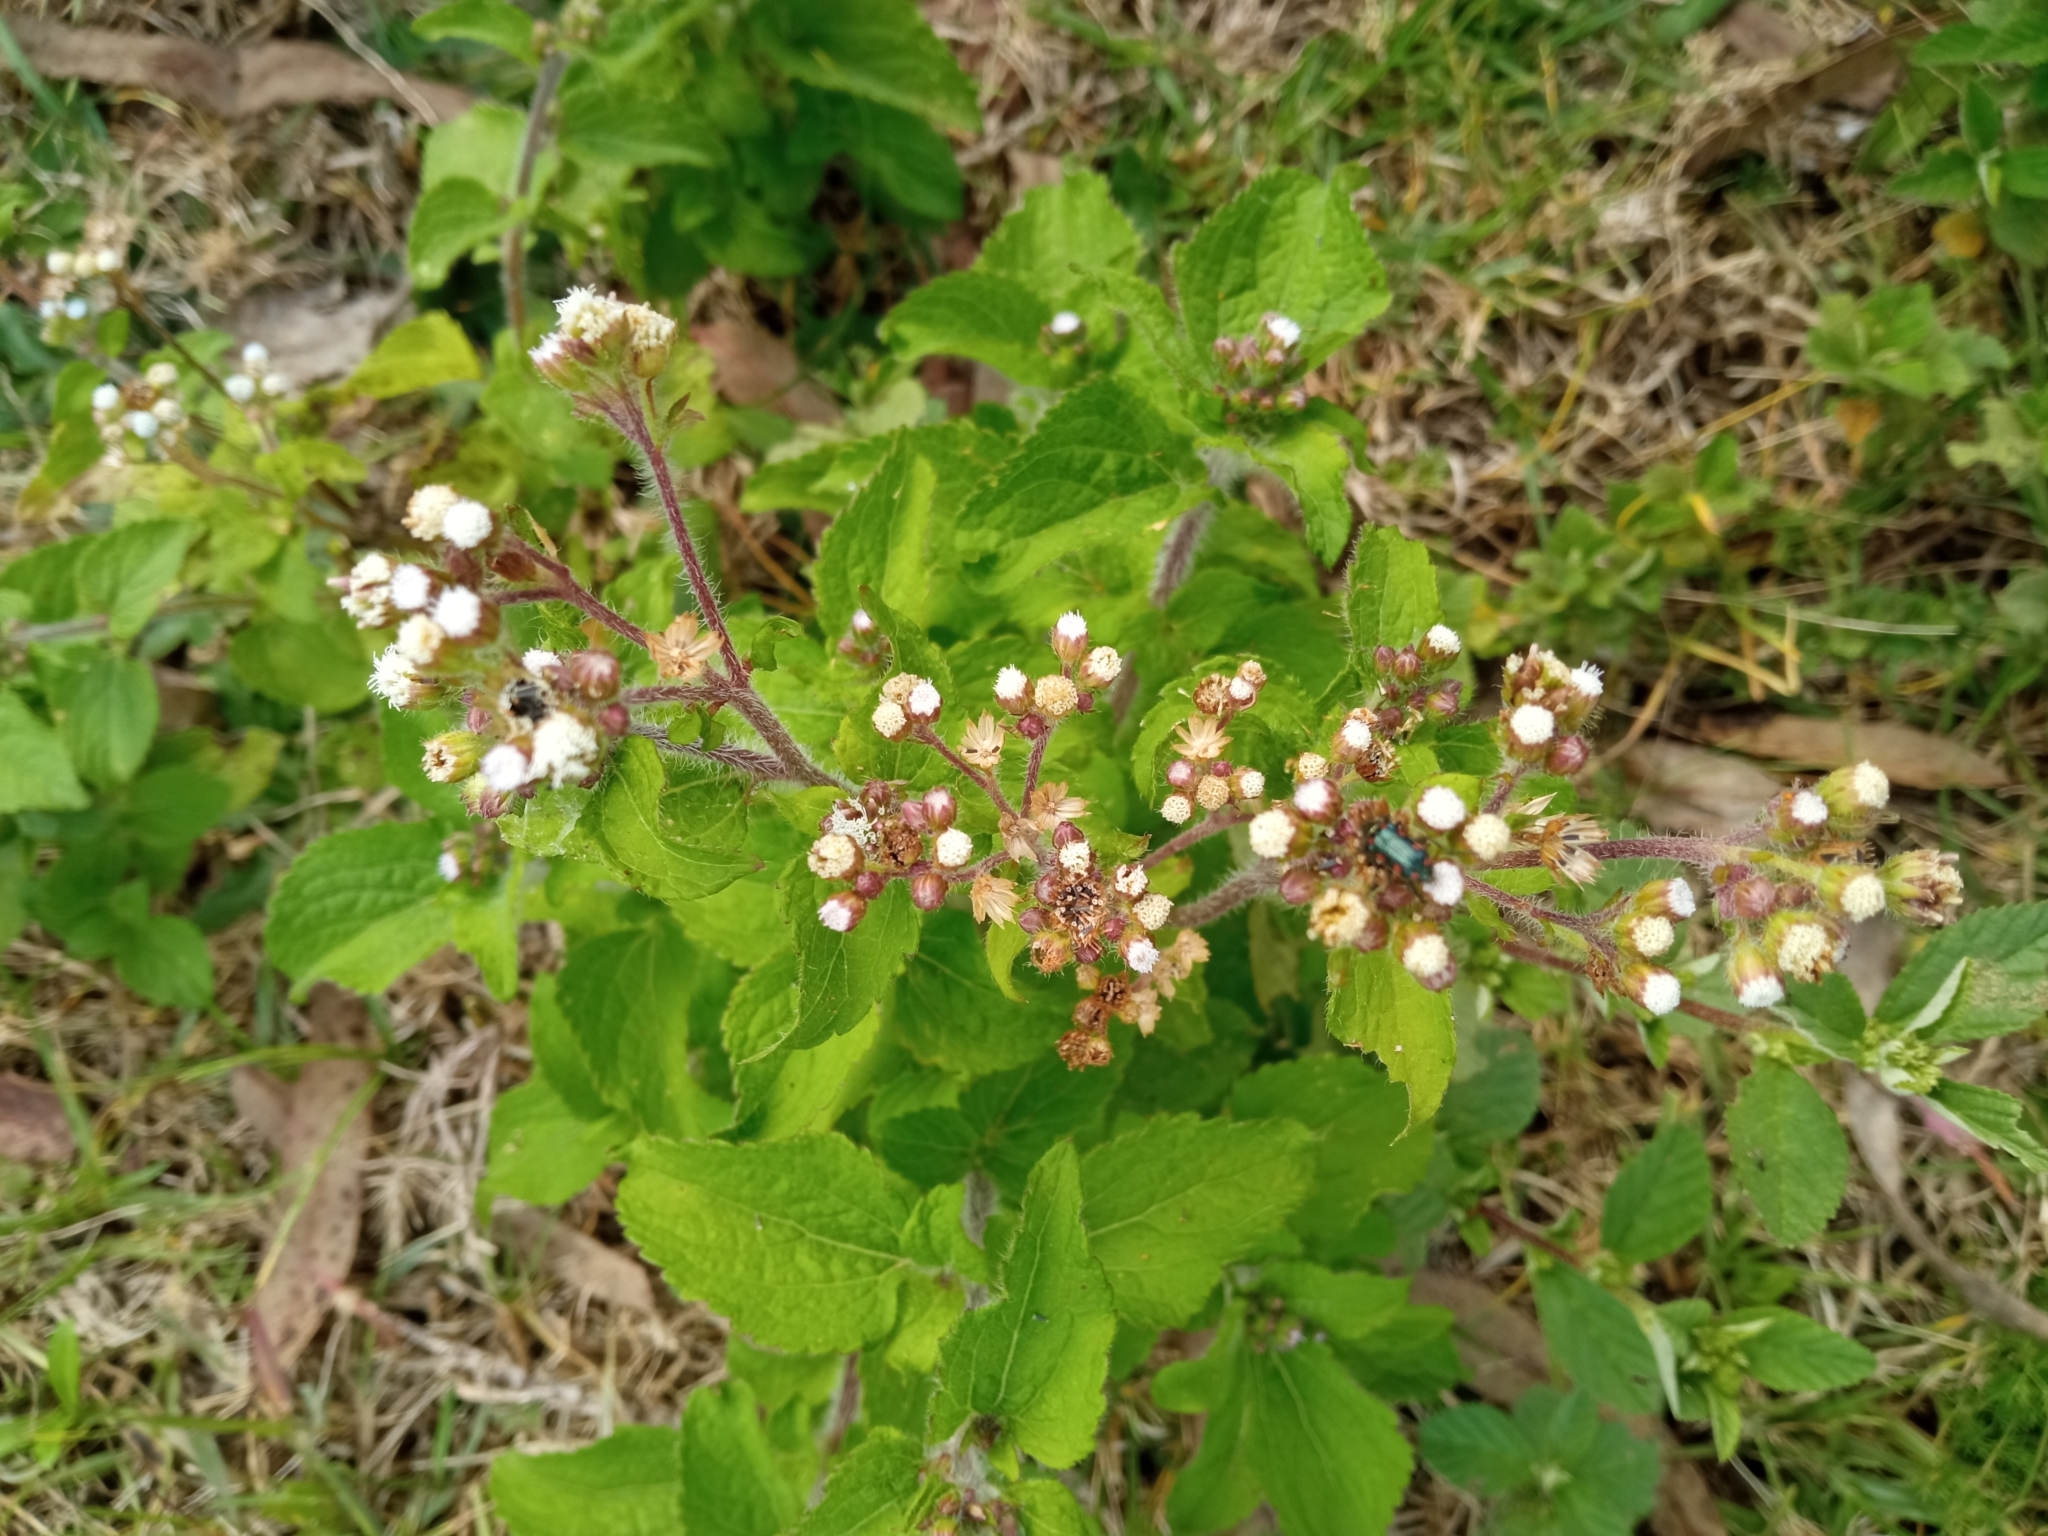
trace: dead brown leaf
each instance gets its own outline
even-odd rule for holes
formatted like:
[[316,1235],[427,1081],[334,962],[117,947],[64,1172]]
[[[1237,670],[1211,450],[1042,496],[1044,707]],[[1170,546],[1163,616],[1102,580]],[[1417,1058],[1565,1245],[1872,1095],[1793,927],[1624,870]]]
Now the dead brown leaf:
[[374,289],[350,297],[341,278],[317,287],[297,290],[264,290],[248,295],[232,310],[227,327],[245,341],[263,342],[271,354],[272,366],[298,381],[310,383],[348,376],[369,355],[382,328],[401,311],[409,298],[406,288]]
[[1736,52],[1751,63],[1764,64],[1797,57],[1815,46],[1812,37],[1782,14],[1757,0],[1739,0],[1714,27],[1714,32]]
[[1875,35],[1850,46],[1822,67],[1781,86],[1739,120],[1707,136],[1683,163],[1682,173],[1687,179],[1699,177],[1720,163],[1746,151],[1764,148],[1771,130],[1821,104],[1836,103],[1863,112],[1874,112],[1896,91],[1904,73],[1900,45],[1923,34],[1926,24],[1914,21],[1889,33]]
[[720,318],[692,327],[692,337],[712,355],[715,368],[715,385],[722,398],[735,405],[763,407],[799,422],[830,426],[842,417],[836,401],[820,384],[802,377],[801,366],[791,345],[746,318]]
[[1630,813],[1660,831],[1730,832],[1754,823],[1763,804],[1781,789],[1780,781],[1742,758],[1670,741],[1641,741],[1621,759],[1625,774],[1639,786]]
[[515,1200],[500,1198],[492,1206],[492,1239],[530,1266],[544,1266],[553,1277],[580,1293],[593,1296],[613,1306],[653,1313],[656,1302],[646,1268],[635,1257],[565,1224],[549,1212]]
[[1891,720],[1828,719],[1783,713],[1720,733],[1710,725],[1706,728],[1718,744],[1753,757],[1805,768],[1831,768],[1869,759],[1900,785],[1927,790],[1954,787],[1994,789],[2012,784],[2012,776],[1997,762],[1958,741]]
[[[362,1211],[361,1165],[368,1149],[369,1123],[361,1107],[349,1113],[375,1070],[370,1062],[354,1059],[311,1061],[290,1084],[254,1067],[236,1070],[230,1083],[236,1106],[276,1150],[280,1166],[271,1245],[263,1260],[266,1270],[250,1303],[248,1323],[268,1396],[320,1329],[331,1289],[345,1281],[354,1265]],[[361,1047],[372,1039],[362,999],[324,983],[314,989],[305,1012],[310,1043]]]
[[237,49],[220,49],[190,39],[93,27],[73,27],[25,16],[10,19],[9,26],[30,62],[46,76],[141,89],[228,118],[306,103],[361,103],[395,98],[401,105],[421,104],[438,123],[466,111],[474,98],[458,87],[409,75],[400,76],[407,94],[395,95],[392,80],[367,63],[338,48],[314,42],[272,39]]
[[0,1074],[0,1159],[28,1162],[67,1162],[75,1156],[76,1145],[59,1095],[51,1085],[10,1072]]

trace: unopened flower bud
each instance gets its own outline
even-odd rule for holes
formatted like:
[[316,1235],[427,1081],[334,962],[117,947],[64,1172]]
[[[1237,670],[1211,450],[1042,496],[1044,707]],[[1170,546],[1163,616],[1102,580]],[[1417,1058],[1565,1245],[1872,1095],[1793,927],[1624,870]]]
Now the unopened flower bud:
[[1728,889],[1727,897],[1731,915],[1738,918],[1755,920],[1769,916],[1777,907],[1777,888],[1775,883],[1764,876],[1753,875],[1734,882]]
[[870,901],[880,896],[886,886],[886,878],[881,872],[869,869],[861,869],[853,878],[853,893]]
[[1387,677],[1393,673],[1397,653],[1390,645],[1380,644],[1374,647],[1372,655],[1374,668],[1377,673]]
[[1016,919],[1019,927],[1028,934],[1036,934],[1042,931],[1045,926],[1046,920],[1043,910],[1037,907],[1030,907],[1019,912]]
[[1291,905],[1301,905],[1309,901],[1316,893],[1318,882],[1313,872],[1303,866],[1295,866],[1283,871],[1278,886],[1278,892],[1284,901]]
[[1191,790],[1201,776],[1198,765],[1188,759],[1176,759],[1168,766],[1165,776],[1166,780],[1171,787],[1178,790]]
[[1085,618],[1077,611],[1070,611],[1060,616],[1053,628],[1049,643],[1063,662],[1079,662],[1087,655],[1089,633]]
[[951,789],[942,784],[928,789],[923,798],[926,813],[932,827],[937,830],[944,831],[952,826],[958,814],[958,803]]
[[865,915],[868,903],[859,895],[852,892],[835,892],[818,909],[818,921],[828,930],[842,934],[852,931]]
[[851,616],[849,623],[850,631],[857,636],[865,637],[875,632],[876,626],[873,619],[864,608],[856,608]]
[[944,904],[949,884],[943,875],[931,870],[917,874],[911,881],[911,892],[913,904],[921,911],[934,911]]
[[1563,777],[1574,777],[1584,769],[1590,757],[1590,749],[1585,737],[1574,735],[1563,738],[1553,747],[1545,761],[1546,772]]
[[488,729],[493,719],[491,712],[482,706],[473,704],[465,710],[465,726],[471,732],[480,733]]
[[479,735],[466,731],[445,733],[431,738],[424,744],[422,770],[429,780],[439,783],[453,783],[469,777],[476,772],[484,751],[484,741]]
[[607,650],[593,648],[573,653],[565,663],[569,684],[593,702],[608,698],[618,690],[621,677],[621,668],[617,657]]
[[1785,994],[1783,981],[1766,951],[1753,940],[1746,937],[1737,940],[1729,950],[1726,964],[1731,985],[1741,1006],[1752,1009],[1771,1007],[1783,1001]]
[[914,800],[905,804],[898,813],[903,824],[913,832],[922,835],[932,830],[924,804],[921,800]]
[[1090,651],[1081,667],[1080,676],[1083,683],[1092,688],[1107,688],[1116,682],[1122,671],[1122,657],[1113,647],[1099,646]]
[[1462,683],[1455,678],[1441,684],[1430,692],[1425,702],[1425,707],[1429,713],[1441,719],[1448,719],[1457,715],[1461,708]]
[[1341,796],[1335,785],[1326,779],[1317,778],[1298,784],[1293,799],[1294,810],[1310,821],[1325,822],[1333,820],[1342,808]]
[[608,736],[621,737],[628,733],[631,722],[629,713],[624,705],[616,702],[605,706],[598,712],[597,721],[599,728]]

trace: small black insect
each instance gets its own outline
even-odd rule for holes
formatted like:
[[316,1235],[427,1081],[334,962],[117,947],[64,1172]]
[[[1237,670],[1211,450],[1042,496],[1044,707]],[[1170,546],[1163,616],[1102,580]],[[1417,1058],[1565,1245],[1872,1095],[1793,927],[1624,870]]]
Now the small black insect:
[[519,678],[508,684],[501,695],[500,704],[505,713],[517,718],[536,723],[550,712],[550,704],[547,692],[541,683],[529,678]]

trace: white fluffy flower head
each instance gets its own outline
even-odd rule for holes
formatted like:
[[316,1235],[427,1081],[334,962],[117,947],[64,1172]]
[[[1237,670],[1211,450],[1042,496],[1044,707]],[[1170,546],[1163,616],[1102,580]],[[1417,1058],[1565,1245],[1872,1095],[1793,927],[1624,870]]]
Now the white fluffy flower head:
[[1248,824],[1247,833],[1252,851],[1261,858],[1276,859],[1284,857],[1292,843],[1296,825],[1292,817],[1282,809],[1274,808],[1261,813]]
[[1463,834],[1466,845],[1481,860],[1491,862],[1506,853],[1513,844],[1513,831],[1505,819],[1494,813],[1484,813],[1471,820]]
[[829,832],[820,836],[812,845],[807,855],[807,864],[813,874],[824,879],[842,878],[853,872],[858,859],[859,849],[855,841],[844,833]]
[[1140,974],[1149,974],[1154,968],[1159,958],[1159,949],[1150,939],[1140,937],[1131,941],[1125,949],[1125,958],[1131,969]]
[[908,718],[901,706],[895,702],[885,698],[878,702],[871,717],[872,723],[877,732],[887,738],[894,739],[904,733],[908,726]]
[[1690,886],[1684,879],[1674,877],[1667,882],[1665,900],[1674,916],[1681,919],[1692,916],[1696,910],[1696,898]]
[[253,399],[257,391],[256,381],[247,374],[233,372],[222,383],[228,397],[237,404],[247,404]]
[[1516,742],[1525,747],[1536,747],[1549,742],[1555,734],[1555,716],[1551,710],[1536,704],[1525,704],[1516,708],[1509,717],[1508,726],[1510,734]]
[[521,665],[525,670],[538,676],[544,674],[546,669],[561,665],[560,656],[553,651],[540,648],[531,648],[522,654]]
[[1765,974],[1746,981],[1739,990],[1737,1000],[1745,1008],[1757,1009],[1774,1006],[1783,1001],[1785,994],[1782,981],[1776,974]]
[[1441,906],[1449,907],[1457,905],[1461,901],[1465,888],[1465,879],[1461,868],[1453,861],[1439,861],[1433,866],[1428,880],[1423,886],[1423,893],[1431,901]]
[[1638,954],[1648,957],[1660,956],[1669,950],[1675,940],[1675,928],[1669,919],[1657,914],[1647,914],[1635,918],[1628,926],[1628,941]]
[[1345,720],[1338,733],[1341,745],[1350,752],[1359,753],[1366,751],[1371,745],[1373,738],[1372,726],[1364,719],[1354,718]]
[[426,608],[432,598],[432,579],[424,568],[406,563],[397,567],[390,576],[390,593],[393,606],[404,612],[417,612]]
[[421,679],[394,644],[386,648],[376,659],[370,681],[371,689],[395,708],[409,708],[414,704],[422,687]]
[[1854,921],[1865,921],[1883,912],[1886,906],[1886,897],[1882,879],[1873,872],[1865,871],[1850,878],[1842,887],[1839,898],[1842,911]]
[[1285,316],[1276,313],[1267,316],[1264,322],[1265,328],[1271,337],[1285,347],[1292,347],[1299,343],[1302,333],[1299,323]]
[[939,865],[946,868],[958,868],[969,862],[973,854],[973,843],[971,835],[958,828],[950,828],[938,835],[934,842],[934,855]]
[[1668,970],[1654,970],[1641,979],[1637,1000],[1652,1015],[1663,1016],[1674,1011],[1682,1000],[1682,988],[1678,978]]
[[1441,974],[1453,961],[1447,942],[1441,935],[1430,931],[1415,936],[1402,948],[1401,961],[1405,969],[1420,980],[1427,980]]
[[1059,863],[1068,873],[1078,875],[1086,872],[1090,865],[1092,850],[1084,837],[1067,843],[1058,850]]
[[1081,317],[1073,311],[1062,310],[1056,313],[1052,319],[1049,329],[1053,335],[1062,337],[1074,335],[1081,329],[1082,323]]
[[1322,779],[1329,773],[1329,761],[1319,753],[1311,752],[1304,752],[1295,759],[1293,768],[1294,776],[1299,784]]
[[1187,796],[1177,793],[1168,796],[1161,806],[1159,813],[1162,818],[1173,824],[1184,824],[1192,817],[1193,805]]
[[1238,776],[1238,789],[1241,796],[1246,799],[1257,799],[1264,794],[1266,781],[1263,773],[1255,769],[1245,769]]
[[109,382],[96,387],[92,396],[92,404],[95,411],[103,413],[110,412],[120,404],[121,394],[119,387]]
[[1169,919],[1174,905],[1172,899],[1160,893],[1152,893],[1143,897],[1132,906],[1132,914],[1139,923],[1148,930],[1155,931],[1164,926]]
[[1070,644],[1078,644],[1086,641],[1088,634],[1088,628],[1085,618],[1077,611],[1070,610],[1060,616],[1055,625],[1055,634],[1061,640]]
[[1829,809],[1822,797],[1810,790],[1801,790],[1794,794],[1790,803],[1790,815],[1794,823],[1803,827],[1811,828],[1824,826],[1830,817]]
[[1448,659],[1459,654],[1462,649],[1462,641],[1458,632],[1446,625],[1438,624],[1430,628],[1425,637],[1425,646],[1440,658]]
[[1438,831],[1450,831],[1462,824],[1470,813],[1462,797],[1448,785],[1434,785],[1425,790],[1416,803],[1416,814],[1427,826]]
[[1889,781],[1885,773],[1873,763],[1864,760],[1855,765],[1850,774],[1849,783],[1852,798],[1857,805],[1868,810],[1882,809],[1889,801]]
[[598,294],[592,287],[576,286],[563,298],[555,301],[558,317],[558,331],[579,340],[593,343],[605,336],[625,311],[626,306],[612,296]]
[[519,788],[529,778],[529,761],[525,753],[512,744],[499,744],[486,753],[480,762],[479,771],[487,787],[502,793],[508,793]]
[[452,587],[443,592],[432,607],[432,619],[451,639],[463,640],[475,634],[481,621],[482,603],[477,593],[465,587]]
[[1130,898],[1136,898],[1144,895],[1149,886],[1149,876],[1143,865],[1134,863],[1128,863],[1117,866],[1113,878],[1114,889],[1120,894]]
[[818,910],[820,924],[831,931],[843,934],[850,931],[855,923],[858,909],[851,904],[834,897],[822,904]]
[[437,861],[437,870],[442,880],[451,883],[460,879],[463,872],[461,862],[453,852],[445,849],[439,855]]
[[586,778],[597,768],[599,742],[595,732],[575,715],[555,710],[543,718],[533,730],[532,773],[535,778],[547,777],[556,788]]
[[1591,700],[1599,699],[1604,691],[1603,673],[1600,667],[1590,661],[1581,664],[1570,673],[1567,686],[1582,697]]
[[1022,670],[1014,666],[1005,666],[999,672],[994,685],[994,691],[997,701],[1007,706],[1021,707],[1027,699],[1029,691],[1029,679]]
[[1834,948],[1833,938],[1824,926],[1816,922],[1799,922],[1786,927],[1779,940],[1776,957],[1779,968],[1795,979],[1806,982],[1817,981],[1831,964]]
[[941,711],[943,701],[939,691],[929,680],[919,682],[911,692],[907,701],[909,713],[917,717],[927,719],[935,718]]
[[413,667],[432,666],[437,659],[446,637],[440,627],[424,614],[413,614],[399,626],[394,643],[399,654]]
[[457,501],[447,510],[443,527],[443,535],[449,543],[463,549],[473,549],[490,537],[493,529],[493,519],[490,510],[480,502],[465,498]]
[[404,520],[406,528],[424,542],[434,542],[442,539],[448,510],[462,499],[452,487],[444,484],[429,484],[416,489],[409,500]]

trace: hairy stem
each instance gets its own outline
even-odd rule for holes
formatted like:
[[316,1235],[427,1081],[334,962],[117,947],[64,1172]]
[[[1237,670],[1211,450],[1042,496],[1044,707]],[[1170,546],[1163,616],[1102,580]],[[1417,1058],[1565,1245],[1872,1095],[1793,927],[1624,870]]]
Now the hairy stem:
[[621,691],[620,701],[629,705],[655,703],[684,703],[693,704],[717,702],[721,696],[709,684],[696,684],[658,685],[630,688]]
[[1562,911],[1543,903],[1504,891],[1469,875],[1465,878],[1467,891],[1492,902],[1503,909],[1517,912],[1539,922],[1561,926],[1572,930],[1604,950],[1612,950],[1602,924],[1598,919]]
[[1277,870],[1269,864],[1262,863],[1236,872],[1203,896],[1176,907],[1170,922],[1175,926],[1198,928],[1273,890],[1277,884]]
[[1053,731],[1056,727],[1054,722],[1048,720],[1046,731],[1034,742],[1027,766],[1022,797],[1028,811],[1032,795],[1038,785],[1048,747]]
[[[1705,870],[1749,856],[1754,851],[1731,839],[1672,836],[1651,836],[1641,838],[1619,839],[1580,845],[1583,851],[1602,861],[1633,859],[1664,859],[1687,864]],[[1542,864],[1541,854],[1534,850],[1516,850],[1489,861],[1489,868],[1496,869],[1534,868]]]
[[[537,77],[520,146],[512,197],[515,207],[530,193],[534,170],[546,132],[548,114],[557,89],[569,62],[566,54],[552,51],[543,63]],[[524,289],[524,237],[527,225],[523,218],[506,231],[501,246],[502,283],[509,328],[523,346],[526,318],[526,297]]]
[[569,604],[602,623],[635,645],[644,648],[649,640],[646,631],[625,618],[586,590],[572,576],[546,587],[511,591],[494,595],[500,605],[544,601],[561,601]]
[[717,692],[722,702],[729,703],[760,736],[795,781],[814,787],[846,788],[845,781],[818,766],[789,732],[784,724],[744,677],[740,676],[727,685],[718,687]]
[[781,761],[767,754],[733,746],[706,748],[693,744],[681,744],[671,741],[659,726],[635,724],[629,728],[629,733],[649,739],[659,748],[676,754],[710,762],[764,782],[789,781],[793,776]]
[[1202,822],[1175,835],[1156,849],[1150,851],[1140,861],[1143,867],[1150,868],[1176,855],[1187,848],[1249,820],[1249,816],[1241,812],[1236,814],[1218,812],[1209,814]]
[[1014,816],[1016,812],[1003,793],[992,774],[985,774],[968,763],[949,747],[929,724],[917,726],[915,738],[933,749],[981,790],[1004,816]]
[[736,649],[699,552],[685,519],[664,449],[655,440],[650,421],[653,384],[645,385],[646,402],[626,396],[625,433],[645,458],[685,566],[693,594],[705,624],[717,635],[728,674],[743,686],[748,673]]
[[[1680,1002],[1677,1010],[1725,1029],[1738,1032],[1769,1024],[1769,1019],[1757,1019],[1728,1010],[1717,1008],[1688,998]],[[1513,959],[1568,974],[1585,976],[1584,969],[1576,963],[1535,946],[1505,940],[1497,945],[1502,953]]]

